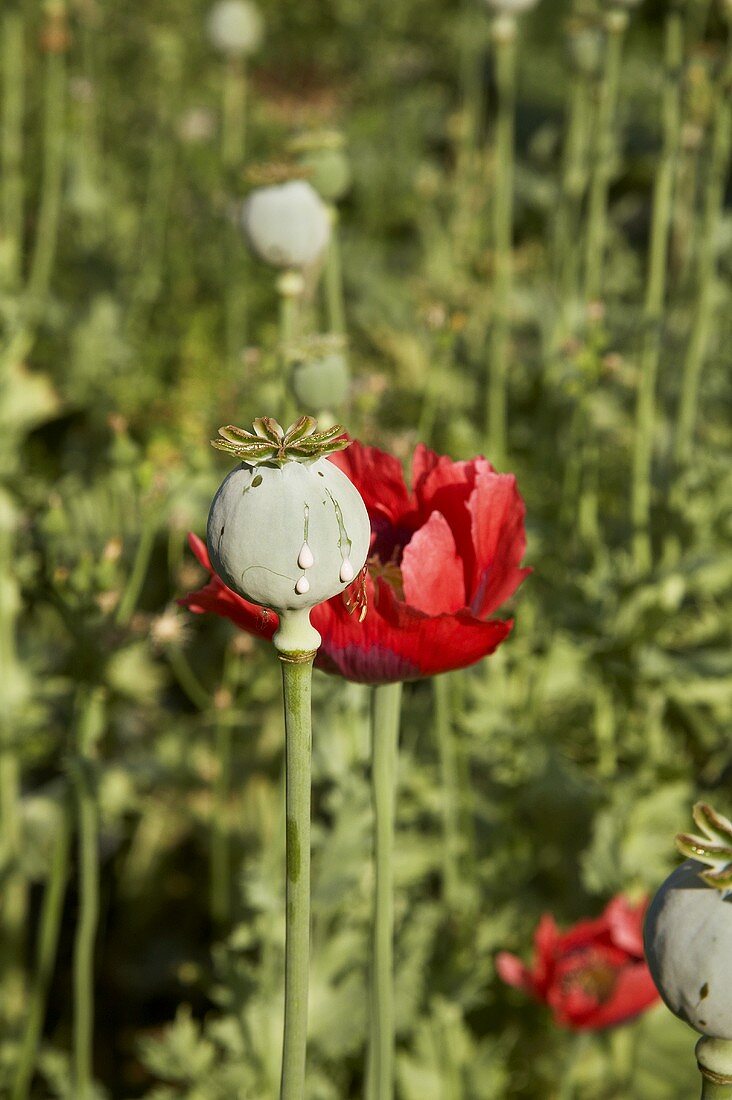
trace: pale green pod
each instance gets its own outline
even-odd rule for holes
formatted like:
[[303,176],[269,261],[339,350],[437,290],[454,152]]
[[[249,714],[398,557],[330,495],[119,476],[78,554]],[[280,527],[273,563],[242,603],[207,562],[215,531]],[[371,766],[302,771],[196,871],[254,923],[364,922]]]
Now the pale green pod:
[[646,958],[655,984],[669,1009],[698,1032],[715,1039],[732,1040],[732,898],[705,882],[701,876],[707,869],[704,863],[690,858],[671,873],[654,897],[647,914],[644,934]]
[[342,148],[320,148],[306,152],[300,159],[301,166],[308,171],[308,179],[321,196],[329,202],[335,202],[344,196],[351,186],[352,174],[349,159]]
[[286,461],[281,465],[245,462],[229,474],[215,496],[208,518],[207,542],[213,568],[229,587],[250,602],[281,612],[309,609],[343,591],[356,577],[365,563],[370,541],[370,522],[361,496],[346,475],[324,457],[311,462]]
[[247,56],[255,52],[261,44],[264,28],[263,18],[257,6],[250,0],[221,0],[212,9],[208,17],[207,28],[209,39],[214,47],[222,53],[229,56]]
[[318,357],[298,362],[294,365],[292,376],[292,388],[299,404],[306,409],[317,412],[323,409],[336,409],[347,399],[350,383],[350,374],[346,357],[341,351],[335,351]]
[[329,242],[331,233],[331,221],[328,210],[320,197],[310,184],[302,180],[294,180],[283,184],[259,188],[253,191],[245,201],[242,211],[242,224],[252,249],[265,261],[275,266],[290,268],[302,268],[314,263],[324,252]]

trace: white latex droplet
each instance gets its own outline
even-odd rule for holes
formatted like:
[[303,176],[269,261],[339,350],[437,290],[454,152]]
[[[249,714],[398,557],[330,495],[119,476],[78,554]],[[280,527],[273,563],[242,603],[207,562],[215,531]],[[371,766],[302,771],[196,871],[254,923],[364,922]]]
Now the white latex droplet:
[[297,563],[301,569],[307,569],[312,567],[314,563],[314,558],[311,550],[307,542],[304,542],[298,556]]
[[342,564],[340,571],[340,581],[344,583],[352,581],[354,577],[354,569],[349,559],[345,559]]
[[305,576],[299,578],[296,584],[295,589],[296,592],[301,595],[305,594],[309,591],[310,587],[309,582]]

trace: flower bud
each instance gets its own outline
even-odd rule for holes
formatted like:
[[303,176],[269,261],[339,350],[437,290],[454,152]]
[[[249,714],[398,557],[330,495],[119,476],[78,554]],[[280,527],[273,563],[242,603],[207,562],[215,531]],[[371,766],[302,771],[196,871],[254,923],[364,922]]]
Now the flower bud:
[[259,188],[253,191],[244,203],[242,211],[242,224],[252,249],[264,260],[274,266],[299,268],[309,266],[322,255],[330,239],[331,223],[327,208],[311,185],[303,180],[293,180],[284,184]]
[[361,496],[346,475],[325,457],[346,445],[340,426],[316,434],[313,418],[304,417],[286,431],[268,417],[255,422],[255,436],[232,427],[219,430],[223,439],[215,442],[218,447],[243,458],[242,464],[230,473],[217,492],[209,513],[207,539],[212,566],[228,587],[253,603],[282,612],[307,610],[346,589],[364,566],[370,543],[370,522]]
[[264,26],[262,16],[255,4],[248,0],[221,0],[210,11],[207,23],[208,36],[215,49],[228,56],[247,56],[255,52],[262,42]]

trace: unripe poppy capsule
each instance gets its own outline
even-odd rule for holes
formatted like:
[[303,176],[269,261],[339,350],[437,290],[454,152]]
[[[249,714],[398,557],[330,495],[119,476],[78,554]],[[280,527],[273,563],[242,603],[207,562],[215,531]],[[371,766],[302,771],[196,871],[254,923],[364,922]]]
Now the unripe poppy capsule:
[[249,195],[242,209],[242,224],[252,249],[264,260],[274,266],[289,268],[304,268],[319,259],[330,241],[331,222],[327,208],[313,187],[304,180],[292,180],[283,184],[258,188]]
[[647,914],[644,935],[646,957],[654,982],[670,1010],[700,1033],[714,1039],[732,1040],[732,823],[703,803],[694,806],[694,820],[705,836],[682,835],[676,838],[679,849],[690,858],[673,871],[662,885],[652,901]]
[[207,26],[209,38],[213,46],[222,53],[232,57],[249,55],[255,52],[261,44],[264,29],[262,16],[256,5],[249,0],[221,0],[212,9],[208,17]]
[[370,523],[363,500],[351,480],[325,456],[348,445],[339,425],[325,432],[315,432],[315,420],[304,416],[286,431],[268,417],[255,422],[255,435],[233,427],[220,429],[221,438],[214,445],[243,460],[227,477],[216,494],[209,513],[207,539],[212,566],[227,586],[245,599],[281,613],[305,611],[343,591],[364,565],[370,544]]

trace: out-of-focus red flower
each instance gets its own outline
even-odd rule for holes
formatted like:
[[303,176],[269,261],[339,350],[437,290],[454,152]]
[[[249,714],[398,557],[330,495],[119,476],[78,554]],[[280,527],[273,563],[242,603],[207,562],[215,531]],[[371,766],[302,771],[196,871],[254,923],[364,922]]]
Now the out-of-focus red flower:
[[528,992],[549,1005],[558,1024],[574,1030],[600,1030],[632,1019],[656,1002],[659,997],[644,959],[642,929],[647,902],[634,906],[621,896],[611,901],[601,916],[595,920],[580,922],[564,933],[559,931],[551,914],[542,917],[535,933],[535,957],[530,969],[514,955],[502,951],[496,958],[496,969],[504,982]]
[[[415,679],[470,665],[495,650],[511,631],[512,622],[488,617],[513,594],[529,570],[520,566],[525,551],[524,506],[513,475],[497,473],[484,458],[458,463],[418,445],[413,459],[411,492],[407,489],[398,459],[374,448],[354,442],[349,449],[329,458],[353,480],[367,505],[372,527],[372,540],[365,584],[369,610],[363,622],[350,613],[340,595],[314,608],[310,619],[323,638],[315,666],[356,681],[374,684]],[[208,585],[180,601],[194,612],[212,612],[227,617],[251,634],[270,639],[277,627],[277,616],[241,599],[214,574]],[[203,567],[212,570],[203,542],[192,535],[189,543]]]

